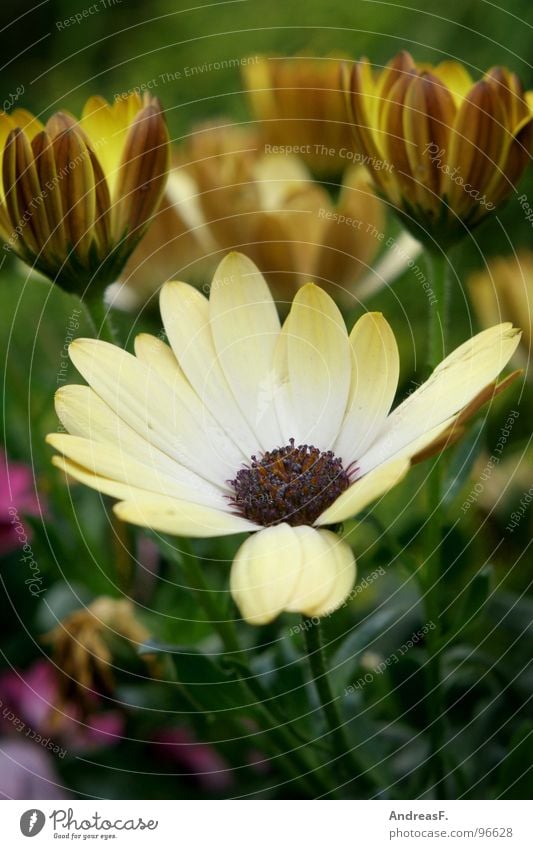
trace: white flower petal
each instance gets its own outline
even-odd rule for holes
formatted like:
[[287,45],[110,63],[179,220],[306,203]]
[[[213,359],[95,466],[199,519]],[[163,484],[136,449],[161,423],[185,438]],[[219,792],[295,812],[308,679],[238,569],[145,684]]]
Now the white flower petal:
[[351,385],[346,414],[337,440],[334,447],[335,454],[343,460],[345,466],[358,459],[375,438],[376,433],[380,431],[392,405],[397,388],[399,373],[399,357],[397,344],[392,329],[381,313],[374,312],[363,315],[356,323],[350,335],[350,342],[353,356]]
[[[321,450],[329,449],[337,437],[345,413],[351,377],[351,358],[348,337],[342,315],[331,298],[322,290],[313,284],[308,284],[298,291],[280,337],[276,354],[276,363],[281,383],[288,383],[288,395],[282,402],[290,404],[290,422],[295,426],[295,432],[284,434],[284,443],[293,436],[297,444],[313,444]],[[286,426],[283,415],[282,424]]]
[[173,387],[176,381],[183,377],[183,373],[175,356],[171,348],[159,338],[147,333],[142,333],[135,337],[134,344],[135,356],[148,367],[153,369],[169,386]]
[[148,498],[140,497],[133,500],[119,502],[113,509],[118,518],[124,521],[161,532],[180,536],[201,537],[221,536],[259,530],[258,526],[241,517],[211,508],[170,498],[158,497]]
[[496,378],[513,354],[520,340],[520,332],[513,328],[511,324],[507,323],[486,330],[461,345],[438,366],[427,381],[412,394],[389,415],[380,433],[370,447],[357,461],[358,467],[364,473],[402,452],[409,446],[462,410],[478,393]]
[[273,620],[286,606],[300,575],[301,561],[301,550],[298,539],[289,525],[281,524],[271,527],[265,528],[248,538],[237,552],[231,569],[230,587],[233,598],[243,618],[251,624],[263,624]]
[[223,507],[225,500],[221,489],[182,465],[141,436],[114,413],[90,387],[79,385],[69,385],[59,389],[56,393],[55,400],[56,411],[68,433],[112,448],[116,459],[126,468],[131,458],[136,465],[144,464],[148,475],[158,472],[162,474],[161,487],[156,490],[162,494],[172,494],[163,488],[163,482],[166,477],[171,479],[173,486],[181,486],[180,497],[189,497],[194,501]]
[[89,384],[111,409],[141,436],[184,466],[223,488],[243,461],[243,454],[225,435],[217,422],[206,409],[181,373],[177,369],[172,388],[158,374],[135,357],[115,346],[98,340],[78,339],[70,345],[69,353],[76,367]]
[[160,307],[165,329],[173,351],[186,377],[203,403],[234,443],[240,446],[245,457],[249,459],[258,449],[257,439],[238,407],[218,360],[209,322],[209,305],[207,299],[193,287],[180,282],[168,282],[161,288]]
[[258,438],[259,445],[266,451],[281,444],[281,433],[274,404],[275,379],[273,362],[275,346],[280,329],[279,317],[269,289],[262,275],[253,262],[243,255],[233,251],[219,264],[211,286],[209,302],[211,329],[219,361],[229,385],[243,415]]
[[62,471],[71,478],[103,494],[119,500],[137,500],[142,498],[149,499],[154,497],[154,493],[149,490],[145,489],[96,474],[68,459],[64,455],[60,456],[56,455],[52,457],[52,464]]
[[366,475],[370,473],[377,468],[403,459],[409,459],[421,452],[456,422],[457,414],[445,420],[435,427],[419,436],[406,444],[391,457],[387,456],[386,460],[382,461],[381,457],[389,451],[389,444],[387,440],[377,442],[364,456],[361,460],[358,466],[360,473]]
[[320,526],[341,522],[357,514],[373,501],[386,493],[402,479],[408,471],[410,463],[408,459],[399,459],[380,466],[357,480],[343,493],[336,500],[330,507],[326,509],[316,521],[316,525]]
[[209,505],[230,512],[230,506],[220,490],[197,478],[186,483],[171,477],[167,472],[136,460],[128,451],[122,452],[119,446],[100,443],[74,435],[57,433],[48,435],[46,441],[56,450],[91,474],[109,479],[163,496],[171,496],[181,499],[190,499],[193,503]]
[[353,586],[356,572],[355,561],[351,548],[334,533],[305,526],[297,526],[292,529],[300,544],[301,558],[300,577],[286,606],[287,611],[302,613],[311,616],[322,616],[331,612],[342,603]]
[[285,523],[262,530],[246,540],[237,553],[232,567],[230,583],[232,595],[244,619],[253,624],[263,624],[271,621],[284,610],[319,616],[332,611],[347,597],[355,579],[355,561],[350,548],[333,533],[304,526],[291,527]]

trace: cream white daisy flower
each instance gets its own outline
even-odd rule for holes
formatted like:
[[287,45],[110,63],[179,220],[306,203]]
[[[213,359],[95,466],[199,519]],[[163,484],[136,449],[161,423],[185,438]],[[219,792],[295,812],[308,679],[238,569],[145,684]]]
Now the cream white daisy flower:
[[251,532],[236,555],[231,572],[231,592],[243,617],[254,625],[269,622],[284,610],[321,617],[344,602],[355,580],[355,561],[351,548],[331,529],[356,514],[399,482],[408,470],[411,459],[440,438],[505,366],[519,342],[519,333],[507,322],[471,338],[443,361],[427,382],[390,413],[399,376],[398,350],[392,330],[380,313],[368,313],[358,320],[349,336],[337,306],[323,290],[311,283],[299,290],[283,327],[267,285],[252,261],[234,252],[221,261],[214,278],[209,299],[187,284],[171,281],[161,289],[161,314],[170,345],[144,333],[135,340],[135,356],[103,341],[80,339],[70,344],[70,358],[89,386],[69,385],[57,392],[56,410],[68,434],[52,434],[47,439],[59,453],[53,462],[72,477],[119,500],[114,509],[119,519],[165,533],[197,538]]

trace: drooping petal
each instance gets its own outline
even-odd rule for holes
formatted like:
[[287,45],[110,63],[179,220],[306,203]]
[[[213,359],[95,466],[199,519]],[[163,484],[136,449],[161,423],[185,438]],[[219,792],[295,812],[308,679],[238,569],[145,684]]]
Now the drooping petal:
[[319,531],[306,525],[292,528],[299,542],[301,563],[300,575],[286,608],[289,612],[298,612],[310,616],[322,616],[333,612],[345,599],[354,584],[356,571],[352,549],[333,532],[324,530]]
[[161,496],[151,498],[142,498],[120,502],[113,507],[118,519],[163,533],[200,538],[229,535],[259,530],[257,525],[239,516],[204,506]]
[[248,538],[237,552],[231,568],[230,583],[231,594],[244,619],[253,624],[263,624],[273,620],[285,609],[299,578],[301,566],[299,542],[293,528],[285,523],[266,528]]
[[237,553],[232,568],[230,582],[232,595],[244,619],[253,624],[263,624],[271,621],[284,610],[320,616],[330,612],[342,603],[348,594],[355,579],[355,562],[350,548],[336,535],[328,531],[318,530],[305,526],[292,527],[284,523],[263,530],[246,540]]

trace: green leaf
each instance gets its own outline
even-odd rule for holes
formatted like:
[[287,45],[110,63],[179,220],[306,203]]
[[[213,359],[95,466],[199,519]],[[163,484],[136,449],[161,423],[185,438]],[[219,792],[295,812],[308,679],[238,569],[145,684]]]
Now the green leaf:
[[499,785],[502,791],[498,798],[509,799],[530,799],[533,791],[533,763],[532,759],[533,743],[533,722],[529,720],[524,722],[513,736],[510,743],[509,750],[501,766],[501,778]]
[[527,640],[527,633],[533,631],[533,599],[524,595],[520,596],[511,592],[500,592],[491,600],[490,607],[490,613],[498,623],[498,627],[500,627],[522,636]]
[[331,684],[334,692],[339,692],[350,682],[357,667],[360,655],[382,636],[392,624],[401,618],[401,612],[397,609],[392,607],[372,615],[364,624],[355,626],[353,631],[330,658],[329,664]]
[[148,640],[139,649],[140,655],[153,654],[166,654],[172,659],[177,683],[185,688],[191,701],[203,710],[210,712],[219,712],[237,709],[251,711],[250,697],[234,671],[228,669],[223,662],[223,656],[219,654],[210,655],[197,649],[187,646],[164,643],[154,640]]
[[493,584],[494,568],[491,564],[485,564],[471,579],[469,583],[458,597],[453,609],[451,628],[451,633],[455,635],[463,629],[477,617],[481,614],[491,593],[491,588]]

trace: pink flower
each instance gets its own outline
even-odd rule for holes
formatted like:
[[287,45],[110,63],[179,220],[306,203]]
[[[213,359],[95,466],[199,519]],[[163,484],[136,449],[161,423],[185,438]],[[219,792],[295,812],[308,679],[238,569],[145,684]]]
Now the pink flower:
[[0,740],[0,799],[27,799],[57,800],[66,798],[66,794],[54,766],[53,760],[46,751],[23,740]]
[[70,703],[60,712],[54,706],[57,702],[57,677],[53,666],[48,660],[39,660],[26,671],[10,670],[0,675],[0,701],[4,704],[0,716],[0,727],[5,735],[15,732],[24,734],[29,739],[36,739],[33,732],[63,747],[61,757],[68,751],[86,751],[115,744],[123,737],[124,717],[117,711],[98,712],[98,706],[95,702],[95,711],[83,722],[79,709]]
[[33,474],[31,468],[21,463],[9,461],[3,449],[0,448],[0,555],[7,553],[28,541],[31,537],[30,529],[23,524],[22,515],[39,515],[39,502],[34,489]]
[[186,773],[194,775],[202,786],[212,791],[223,791],[233,784],[233,775],[231,769],[211,744],[196,741],[191,732],[186,727],[169,727],[160,731],[153,739],[157,754],[161,757],[180,766]]

